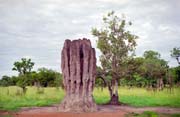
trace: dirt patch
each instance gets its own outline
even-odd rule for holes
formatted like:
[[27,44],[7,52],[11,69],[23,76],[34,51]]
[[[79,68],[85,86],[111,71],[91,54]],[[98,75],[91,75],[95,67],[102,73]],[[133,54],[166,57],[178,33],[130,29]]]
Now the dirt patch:
[[180,113],[180,108],[176,108],[162,107],[148,107],[140,108],[128,106],[122,106],[104,105],[98,106],[98,110],[97,112],[81,113],[77,113],[61,112],[58,110],[58,106],[56,104],[55,106],[47,107],[40,107],[26,108],[22,108],[21,111],[14,113],[10,113],[2,111],[2,113],[0,110],[0,115],[5,115],[10,114],[16,117],[123,117],[125,114],[133,112],[137,113],[141,113],[145,111],[153,111],[159,113],[165,113],[169,114]]
[[145,107],[141,108],[143,107],[139,108],[141,107],[137,107],[123,106],[125,107],[121,106],[117,108],[124,110],[123,111],[130,113],[129,112],[141,113],[145,111],[153,111],[158,113],[173,114],[178,113],[179,115],[180,111],[180,108],[176,108],[166,107]]
[[23,113],[17,114],[14,116],[19,117],[122,117],[126,114],[122,112],[110,113],[102,113],[98,112],[92,113],[64,113],[60,112],[48,113],[44,112],[46,113]]
[[119,110],[124,112],[127,113],[135,112],[136,113],[141,113],[145,111],[153,111],[159,113],[164,113],[169,114],[180,113],[180,108],[163,107],[139,107],[125,106],[119,106],[107,105],[105,106],[100,106],[98,107],[102,109],[99,110],[108,110],[106,111],[113,110]]

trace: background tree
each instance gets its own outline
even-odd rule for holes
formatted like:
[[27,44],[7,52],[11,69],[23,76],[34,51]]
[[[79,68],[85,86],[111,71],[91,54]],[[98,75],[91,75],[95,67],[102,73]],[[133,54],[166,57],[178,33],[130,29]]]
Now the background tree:
[[172,85],[172,83],[179,85],[180,83],[180,66],[175,67],[169,68],[169,72],[168,70],[169,74],[169,83],[170,81]]
[[13,83],[10,77],[5,75],[1,77],[3,78],[0,80],[0,86],[9,86],[13,84]]
[[175,67],[174,71],[175,69],[175,79],[176,77],[175,82],[179,84],[180,84],[180,47],[178,48],[176,47],[172,49],[171,52],[171,57],[177,58],[176,59],[179,65],[178,67]]
[[120,18],[114,14],[113,10],[112,12],[108,13],[103,19],[104,25],[105,25],[102,29],[98,30],[97,28],[93,28],[92,30],[92,34],[96,37],[98,38],[97,45],[97,46],[100,50],[102,53],[102,55],[100,57],[101,65],[104,72],[107,72],[112,75],[111,83],[110,81],[108,84],[109,90],[111,98],[110,103],[111,104],[117,104],[119,103],[118,100],[119,99],[118,94],[118,79],[123,76],[121,75],[124,74],[120,71],[122,71],[121,67],[124,62],[130,53],[131,52],[135,49],[137,36],[132,34],[131,33],[130,31],[126,30],[126,26],[129,26],[133,23],[129,22],[125,22],[127,21],[123,18]]
[[180,48],[175,47],[175,49],[174,47],[171,51],[171,56],[175,58],[176,58],[177,61],[180,66]]
[[14,67],[11,69],[19,72],[19,75],[24,75],[31,72],[32,69],[34,65],[34,62],[31,62],[31,59],[22,58],[21,61],[18,61],[14,62]]
[[164,82],[163,84],[163,79],[166,75],[167,67],[167,62],[164,60],[160,58],[160,54],[159,53],[155,51],[149,50],[150,51],[145,51],[144,54],[144,61],[142,65],[140,66],[140,70],[143,74],[142,75],[146,78],[147,78],[149,82],[148,83],[149,87],[152,88],[152,87],[155,88],[157,87],[158,88],[161,90],[163,88]]
[[[45,87],[50,86],[54,86],[59,84],[57,82],[59,81],[61,82],[59,83],[62,83],[61,79],[62,79],[61,75],[58,73],[50,69],[45,68],[42,68],[38,69],[38,81],[39,81],[41,86]],[[56,82],[57,80],[56,84],[55,82],[55,80]]]
[[31,59],[22,58],[21,61],[18,61],[14,62],[14,67],[11,69],[19,72],[19,78],[20,78],[17,83],[17,85],[18,85],[22,88],[24,93],[26,92],[26,85],[28,85],[28,79],[29,81],[28,76],[29,74],[27,73],[30,73],[34,65],[34,62],[31,62]]
[[140,57],[133,58],[131,57],[128,59],[127,60],[124,65],[124,68],[122,69],[124,72],[124,77],[123,75],[124,80],[122,81],[126,81],[126,85],[130,86],[129,87],[129,89],[133,86],[141,87],[145,85],[146,85],[146,80],[143,79],[143,77],[141,77],[141,69],[140,71],[139,66],[141,66],[143,64],[144,60],[144,58]]
[[160,58],[160,54],[158,52],[151,50],[147,50],[149,51],[145,51],[143,55],[145,59],[159,59]]

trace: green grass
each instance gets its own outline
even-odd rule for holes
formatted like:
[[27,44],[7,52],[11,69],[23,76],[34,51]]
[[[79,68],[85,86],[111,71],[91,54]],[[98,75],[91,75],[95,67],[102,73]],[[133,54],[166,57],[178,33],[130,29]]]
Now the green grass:
[[119,91],[120,96],[120,100],[121,102],[129,104],[133,106],[143,107],[144,106],[163,106],[176,107],[180,107],[180,88],[174,88],[173,93],[171,93],[166,89],[165,89],[162,91],[152,92],[154,91],[147,91],[146,89],[140,88],[135,88],[128,90],[130,89],[124,88],[120,88]]
[[[57,90],[57,89],[52,87],[44,88],[44,93],[40,94],[37,93],[37,88],[35,87],[28,87],[27,93],[24,95],[16,95],[20,89],[18,87],[12,86],[14,87],[0,87],[0,110],[16,110],[21,107],[43,106],[46,106],[61,102],[64,97],[64,91],[61,89]],[[119,89],[119,93],[120,101],[127,104],[134,106],[140,107],[147,106],[163,106],[176,107],[180,107],[180,88],[174,88],[174,89],[173,93],[169,93],[166,89],[160,92],[156,92],[148,91],[145,89],[141,88],[137,88],[129,89],[125,87],[120,87]],[[96,104],[103,104],[107,103],[110,99],[108,90],[106,88],[102,91],[101,89],[95,88],[93,93],[95,100]]]
[[[44,88],[44,93],[42,94],[38,94],[37,92],[37,88],[33,87],[28,87],[27,93],[24,95],[16,95],[18,89],[19,88],[14,86],[12,87],[1,87],[0,90],[0,109],[3,110],[16,110],[20,107],[24,107],[41,106],[46,106],[57,103],[61,103],[60,102],[64,97],[64,91],[61,89],[57,90],[56,88]],[[8,90],[9,88],[9,92]]]
[[[152,92],[154,91],[147,91],[146,89],[142,88],[137,88],[129,89],[125,87],[120,87],[119,90],[119,101],[123,103],[129,104],[130,105],[139,107],[150,106],[163,106],[176,107],[180,107],[180,88],[174,88],[172,93],[171,93],[166,89],[165,89],[162,91]],[[107,103],[110,98],[107,89],[101,90],[95,89],[94,91],[94,95],[96,103],[99,104]]]
[[168,114],[158,113],[151,111],[143,111],[145,112],[138,114],[140,113],[130,113],[125,115],[125,117],[180,117],[180,114]]
[[136,113],[130,113],[125,116],[127,117],[159,117],[159,114],[155,112],[151,111],[144,111],[144,112],[140,114]]

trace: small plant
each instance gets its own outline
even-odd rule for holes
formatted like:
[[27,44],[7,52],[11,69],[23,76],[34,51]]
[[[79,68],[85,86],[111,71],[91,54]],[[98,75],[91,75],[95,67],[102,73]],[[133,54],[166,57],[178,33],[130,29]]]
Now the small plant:
[[7,95],[9,95],[9,88],[7,88]]
[[17,88],[15,95],[18,96],[22,96],[23,95],[23,91],[21,89]]
[[7,114],[9,115],[4,115],[0,116],[1,117],[12,117],[14,116]]
[[38,87],[37,90],[37,92],[35,93],[40,94],[44,94],[44,88],[40,87]]
[[60,90],[60,88],[58,87],[54,87],[57,89],[55,90]]
[[157,113],[152,111],[144,111],[144,112],[140,114],[136,113],[134,113],[134,112],[126,115],[126,117],[159,117]]

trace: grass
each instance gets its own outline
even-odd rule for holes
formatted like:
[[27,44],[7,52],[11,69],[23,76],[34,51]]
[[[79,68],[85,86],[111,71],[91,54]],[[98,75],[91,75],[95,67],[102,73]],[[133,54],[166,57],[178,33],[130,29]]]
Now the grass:
[[[139,107],[150,106],[163,106],[176,107],[180,107],[180,88],[174,88],[172,93],[171,93],[166,89],[165,89],[162,91],[152,92],[154,91],[147,91],[146,89],[142,88],[135,88],[129,89],[125,87],[120,87],[119,90],[119,101],[123,103],[129,104],[130,105]],[[108,94],[108,90],[106,89],[102,91],[97,89],[94,90],[94,95],[96,103],[100,104],[108,102],[109,98],[110,99]]]
[[46,106],[57,103],[61,103],[60,102],[64,97],[64,91],[61,89],[57,90],[56,88],[52,88],[48,87],[49,88],[44,88],[44,93],[38,94],[37,91],[38,91],[36,87],[28,87],[28,89],[25,95],[17,95],[18,89],[19,88],[14,86],[12,87],[1,87],[0,90],[0,109],[3,110],[16,110],[20,107],[24,107],[41,106]]
[[[64,97],[64,92],[61,88],[57,89],[53,87],[44,88],[43,92],[39,93],[37,93],[38,91],[36,87],[28,87],[28,89],[25,95],[21,95],[21,89],[15,86],[10,86],[12,87],[0,87],[0,110],[16,110],[20,108],[21,107],[44,106],[52,105],[53,104],[60,103]],[[137,88],[129,89],[125,87],[120,87],[119,89],[119,93],[120,101],[127,104],[134,106],[140,107],[147,106],[163,106],[176,107],[180,107],[180,88],[174,88],[174,89],[173,93],[169,93],[166,89],[160,92],[154,92],[148,91],[142,88]],[[107,103],[110,99],[108,90],[106,88],[102,91],[101,89],[95,88],[93,93],[95,101],[98,104],[103,104]]]
[[158,113],[151,111],[143,111],[145,112],[138,114],[140,113],[132,113],[126,114],[126,116],[124,117],[180,117],[180,114],[168,114]]
[[151,111],[144,111],[144,112],[140,114],[138,113],[130,113],[125,116],[127,117],[159,117],[159,114],[155,112]]

